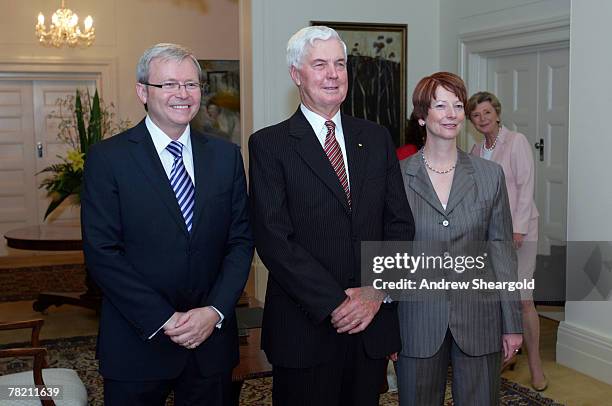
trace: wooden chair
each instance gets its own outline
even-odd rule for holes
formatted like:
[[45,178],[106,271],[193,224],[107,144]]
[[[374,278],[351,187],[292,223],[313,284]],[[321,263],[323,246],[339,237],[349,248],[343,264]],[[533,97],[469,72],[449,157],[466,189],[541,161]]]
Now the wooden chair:
[[15,357],[34,357],[33,370],[0,376],[0,386],[19,387],[36,385],[40,387],[47,385],[53,387],[61,387],[62,400],[41,399],[25,398],[11,401],[11,405],[25,405],[62,406],[87,406],[87,390],[75,370],[62,368],[48,368],[46,357],[47,353],[46,348],[40,346],[39,336],[44,320],[38,319],[25,321],[11,322],[0,322],[0,330],[32,329],[31,338],[31,347],[25,348],[0,349],[0,358]]

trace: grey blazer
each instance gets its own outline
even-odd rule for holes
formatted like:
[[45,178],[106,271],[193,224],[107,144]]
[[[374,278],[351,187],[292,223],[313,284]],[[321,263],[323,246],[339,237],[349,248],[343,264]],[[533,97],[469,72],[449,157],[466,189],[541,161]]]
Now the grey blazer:
[[[431,183],[420,153],[411,156],[400,163],[406,193],[414,217],[416,229],[414,238],[416,246],[427,241],[443,242],[452,255],[463,255],[473,249],[473,242],[488,241],[486,270],[470,274],[466,271],[462,276],[464,280],[470,280],[474,277],[499,281],[516,281],[517,266],[515,253],[512,247],[512,223],[503,171],[498,164],[469,155],[458,149],[458,158],[446,211],[442,206]],[[402,300],[399,305],[399,316],[403,348],[401,355],[412,357],[429,357],[435,354],[443,341],[448,328],[460,348],[469,355],[476,356],[502,351],[501,334],[522,333],[519,293],[497,290],[463,292],[447,290],[413,300]],[[451,270],[447,272],[447,279],[457,278],[457,274]]]

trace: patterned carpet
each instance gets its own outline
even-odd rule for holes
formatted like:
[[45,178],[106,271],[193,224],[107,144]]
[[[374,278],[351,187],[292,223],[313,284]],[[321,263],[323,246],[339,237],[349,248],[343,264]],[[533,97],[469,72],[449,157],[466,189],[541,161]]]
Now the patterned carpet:
[[[42,341],[42,345],[49,349],[49,362],[51,367],[71,368],[77,370],[88,391],[90,406],[96,406],[103,405],[102,398],[102,380],[97,371],[97,360],[95,360],[95,337],[76,337],[67,339]],[[502,378],[502,397],[501,405],[508,406],[564,406],[527,388]],[[272,405],[271,398],[271,378],[263,378],[245,381],[241,394],[240,406],[265,406]],[[0,375],[23,371],[31,368],[31,359],[0,359]],[[398,405],[397,393],[386,393],[381,398],[380,406],[394,406]],[[453,405],[448,386],[445,406]],[[0,346],[1,349],[7,346]]]

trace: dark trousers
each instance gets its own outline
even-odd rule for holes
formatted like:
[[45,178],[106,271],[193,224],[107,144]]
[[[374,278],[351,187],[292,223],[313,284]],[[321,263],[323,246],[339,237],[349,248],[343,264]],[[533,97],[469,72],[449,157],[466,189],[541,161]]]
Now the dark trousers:
[[174,391],[174,406],[225,406],[232,405],[231,386],[231,371],[217,375],[206,377],[202,376],[194,356],[191,356],[185,368],[177,378],[168,380],[142,381],[120,381],[109,379],[104,379],[104,406],[164,406],[171,391]]
[[273,366],[273,406],[379,406],[379,393],[386,376],[387,359],[371,359],[365,353],[361,339],[358,335],[346,337],[346,344],[342,350],[337,353],[333,360],[326,363],[309,368],[288,368]]
[[452,366],[452,390],[454,405],[459,406],[493,406],[499,404],[501,356],[500,352],[478,356],[471,356],[465,353],[458,347],[449,330],[442,345],[436,354],[429,358],[417,358],[400,356],[396,366],[397,368],[400,406],[443,406],[449,362]]

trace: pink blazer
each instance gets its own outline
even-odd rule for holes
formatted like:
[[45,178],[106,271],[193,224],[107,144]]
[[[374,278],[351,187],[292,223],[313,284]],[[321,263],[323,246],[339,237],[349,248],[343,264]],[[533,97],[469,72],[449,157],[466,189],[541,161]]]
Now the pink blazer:
[[[533,157],[529,142],[523,134],[511,131],[502,125],[491,159],[503,167],[510,205],[514,233],[527,234],[530,229],[537,225],[539,214],[534,201],[534,193],[535,173]],[[481,157],[482,144],[475,144],[470,152],[474,155]]]

